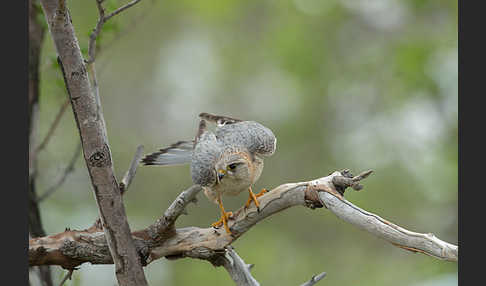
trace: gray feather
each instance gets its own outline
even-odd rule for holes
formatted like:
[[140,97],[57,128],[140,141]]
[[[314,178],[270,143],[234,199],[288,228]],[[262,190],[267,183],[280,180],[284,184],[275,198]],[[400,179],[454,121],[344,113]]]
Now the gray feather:
[[143,165],[174,165],[187,164],[191,162],[192,154],[193,153],[194,141],[180,141],[166,148],[162,149],[158,152],[155,152],[145,156],[142,160]]
[[276,146],[276,138],[271,130],[264,126],[254,121],[244,121],[236,123],[222,126],[216,130],[216,138],[221,141],[223,145],[227,146],[236,145],[243,146],[251,153],[266,156],[270,156],[275,152]]
[[194,184],[198,184],[202,186],[210,186],[216,183],[216,178],[215,165],[217,161],[221,156],[222,148],[221,143],[217,140],[215,134],[209,131],[205,131],[200,137],[195,147],[192,158],[191,163],[191,176]]

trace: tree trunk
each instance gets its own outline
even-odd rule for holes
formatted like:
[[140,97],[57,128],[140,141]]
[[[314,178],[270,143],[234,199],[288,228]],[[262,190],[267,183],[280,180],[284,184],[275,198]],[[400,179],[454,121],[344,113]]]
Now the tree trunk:
[[110,252],[115,264],[117,278],[119,285],[147,285],[139,256],[136,251],[127,220],[119,186],[114,174],[111,154],[104,120],[99,99],[91,90],[87,69],[79,45],[66,4],[64,0],[41,0],[41,2],[51,35],[58,55],[58,59],[62,69],[67,90],[70,97],[74,115],[81,139],[85,160],[91,180],[96,201],[98,205],[100,217]]

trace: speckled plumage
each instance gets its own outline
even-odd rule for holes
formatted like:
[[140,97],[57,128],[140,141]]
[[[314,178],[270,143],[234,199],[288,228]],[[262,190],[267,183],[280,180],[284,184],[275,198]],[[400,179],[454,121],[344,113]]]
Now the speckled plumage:
[[[192,180],[194,184],[199,184],[204,188],[206,196],[215,203],[218,195],[236,195],[242,191],[247,190],[259,178],[263,168],[263,158],[272,155],[276,148],[276,138],[270,129],[254,121],[245,121],[228,117],[213,115],[205,113],[200,113],[201,121],[197,135],[194,141],[181,141],[157,152],[146,156],[142,161],[147,165],[168,165],[186,163],[190,163]],[[206,128],[205,120],[218,124],[214,132]],[[226,174],[220,181],[218,178],[218,170],[225,170]],[[230,164],[237,164],[234,170],[229,169]],[[191,142],[194,148],[187,148]]]

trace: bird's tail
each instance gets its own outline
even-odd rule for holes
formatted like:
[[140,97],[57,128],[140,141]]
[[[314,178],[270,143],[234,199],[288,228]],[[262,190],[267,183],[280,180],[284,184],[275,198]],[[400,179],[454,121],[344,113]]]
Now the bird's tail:
[[174,165],[187,164],[191,162],[191,159],[194,145],[194,141],[179,141],[166,148],[160,150],[160,151],[149,154],[144,157],[141,161],[144,165]]

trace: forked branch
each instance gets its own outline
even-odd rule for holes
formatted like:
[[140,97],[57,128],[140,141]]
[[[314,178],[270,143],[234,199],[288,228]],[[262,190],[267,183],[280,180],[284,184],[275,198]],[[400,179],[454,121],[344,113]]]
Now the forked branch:
[[[132,233],[137,249],[145,265],[162,257],[173,259],[187,257],[207,260],[215,264],[219,256],[233,242],[260,221],[289,207],[300,205],[314,209],[326,207],[338,217],[391,243],[404,249],[426,254],[441,260],[458,261],[458,247],[443,241],[430,234],[415,233],[404,229],[358,207],[343,198],[345,188],[354,185],[371,172],[365,172],[353,178],[347,171],[337,171],[328,176],[307,182],[282,184],[260,197],[260,213],[253,205],[246,209],[242,208],[236,211],[228,222],[233,235],[227,234],[224,229],[189,227],[173,229],[174,222],[202,188],[194,186],[181,193],[156,223],[142,230]],[[29,243],[29,265],[47,265],[76,266],[85,262],[96,264],[111,264],[112,260],[102,231],[93,227],[83,231],[67,231],[56,235],[31,239]]]

